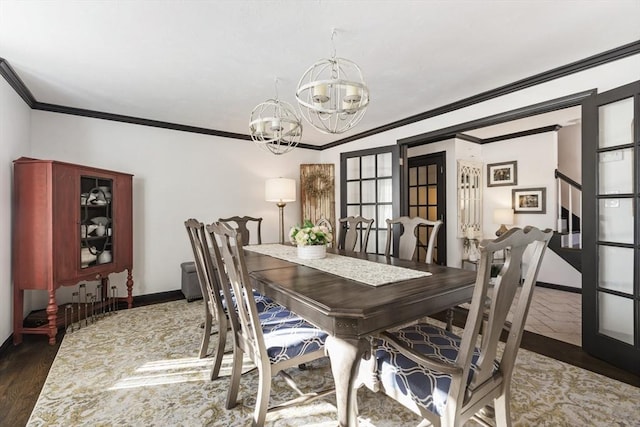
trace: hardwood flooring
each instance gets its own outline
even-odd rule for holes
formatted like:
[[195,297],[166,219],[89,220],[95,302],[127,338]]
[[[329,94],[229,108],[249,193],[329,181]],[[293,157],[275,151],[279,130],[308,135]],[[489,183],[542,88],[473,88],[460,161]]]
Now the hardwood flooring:
[[0,426],[7,427],[21,426],[25,425],[32,411],[60,345],[64,333],[60,331],[57,336],[58,340],[55,345],[49,345],[47,336],[41,335],[25,335],[22,344],[17,346],[7,345],[0,357]]
[[[46,336],[32,335],[25,335],[22,344],[17,347],[5,342],[0,351],[0,427],[13,427],[24,426],[29,418],[59,347],[63,334],[62,330],[58,335],[58,344],[52,346],[48,344]],[[583,352],[580,347],[548,337],[525,331],[521,347],[606,376],[640,388],[640,377],[614,367]],[[136,306],[169,301],[183,298],[181,292],[170,292],[159,295],[135,299]],[[466,310],[456,309],[453,323],[458,326],[464,326]],[[444,313],[434,317],[444,320]]]

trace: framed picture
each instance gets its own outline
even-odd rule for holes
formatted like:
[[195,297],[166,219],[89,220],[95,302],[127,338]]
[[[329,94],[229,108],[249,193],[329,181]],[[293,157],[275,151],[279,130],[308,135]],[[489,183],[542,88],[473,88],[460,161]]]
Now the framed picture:
[[517,189],[512,190],[513,207],[514,213],[545,214],[546,212],[546,188],[543,187],[539,188]]
[[506,162],[490,164],[487,165],[487,187],[505,186],[510,186],[517,185],[517,161],[509,161],[511,162]]

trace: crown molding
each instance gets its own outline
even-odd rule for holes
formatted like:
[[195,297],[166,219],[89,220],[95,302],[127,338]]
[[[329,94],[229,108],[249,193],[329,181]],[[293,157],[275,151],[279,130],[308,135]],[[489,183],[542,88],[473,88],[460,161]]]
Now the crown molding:
[[640,53],[640,40],[633,42],[587,58],[526,78],[517,81],[437,108],[403,119],[323,145],[323,149],[332,148],[350,142],[440,115],[463,108],[501,96],[569,75]]
[[25,102],[29,107],[33,109],[37,101],[21,79],[15,72],[8,62],[4,58],[0,57],[0,74],[14,90]]
[[[450,112],[549,81],[640,53],[640,40],[610,50],[512,83],[400,120],[326,144],[319,146],[304,143],[298,144],[299,148],[315,150],[324,150],[390,130]],[[38,102],[9,64],[6,59],[0,57],[0,74],[18,94],[30,108],[38,110],[61,113],[161,128],[223,137],[232,139],[251,140],[249,135],[147,119],[51,104]],[[453,131],[453,136],[470,128]],[[423,139],[426,134],[419,136]]]

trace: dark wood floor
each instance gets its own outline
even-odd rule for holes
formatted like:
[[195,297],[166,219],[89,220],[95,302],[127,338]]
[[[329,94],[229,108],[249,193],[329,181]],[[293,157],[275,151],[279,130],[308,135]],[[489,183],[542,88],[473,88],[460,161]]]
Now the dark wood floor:
[[[25,335],[22,344],[18,346],[4,344],[0,353],[0,427],[24,426],[28,420],[60,345],[48,345],[46,336]],[[521,347],[606,376],[640,388],[640,377],[614,367],[583,352],[581,348],[570,344],[525,331]],[[135,299],[136,306],[168,301],[182,298],[182,293],[167,293],[144,299]],[[462,310],[456,310],[454,321],[455,326],[463,326],[466,313]],[[63,331],[58,334],[58,343],[62,341]],[[443,314],[437,317],[444,321]]]

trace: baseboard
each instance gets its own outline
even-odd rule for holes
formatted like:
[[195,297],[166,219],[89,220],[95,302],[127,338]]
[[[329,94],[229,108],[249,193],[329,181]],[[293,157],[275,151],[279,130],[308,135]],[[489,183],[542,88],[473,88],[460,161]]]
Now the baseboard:
[[547,288],[559,290],[573,293],[582,294],[582,288],[578,288],[562,285],[553,284],[544,282],[537,281],[536,286],[544,288]]
[[135,296],[134,297],[133,305],[134,307],[161,303],[183,299],[185,298],[181,290],[174,290],[172,291],[168,291],[150,294]]

